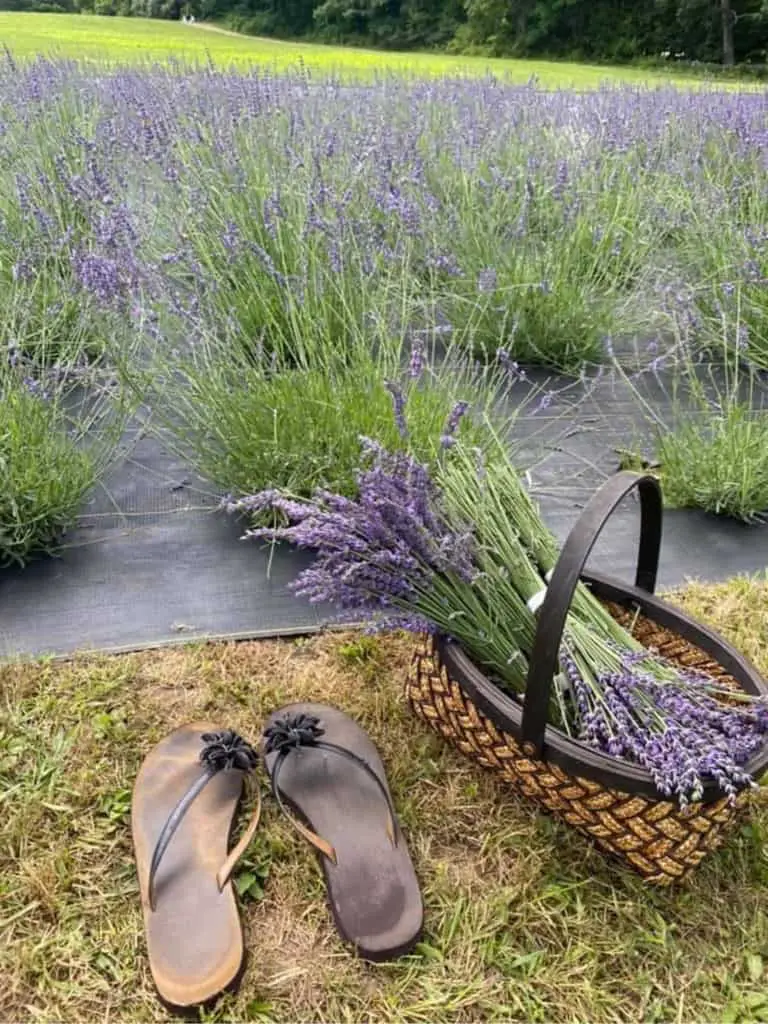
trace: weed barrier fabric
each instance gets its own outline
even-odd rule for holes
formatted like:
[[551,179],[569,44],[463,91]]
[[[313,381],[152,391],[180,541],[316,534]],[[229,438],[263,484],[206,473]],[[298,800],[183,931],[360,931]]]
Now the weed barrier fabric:
[[[181,461],[138,427],[132,454],[91,499],[60,558],[36,561],[24,569],[0,569],[0,657],[70,654],[79,650],[121,650],[210,638],[238,638],[309,633],[334,622],[332,611],[295,598],[287,586],[311,560],[310,554],[286,549],[273,550],[240,539],[244,524],[217,511],[218,496]],[[545,521],[562,542],[599,482],[619,467],[615,448],[633,445],[640,433],[637,404],[625,388],[610,380],[576,400],[571,389],[554,396],[548,408],[534,415],[522,414],[515,430],[515,460],[530,469],[530,482]],[[659,586],[672,587],[691,577],[716,582],[740,573],[754,573],[768,568],[768,527],[750,527],[694,511],[666,511]],[[597,544],[589,565],[626,580],[633,578],[639,533],[639,507],[631,497],[617,510]],[[659,407],[665,399],[661,388],[653,399]]]
[[328,615],[293,596],[286,586],[311,558],[302,552],[268,550],[239,540],[243,526],[216,511],[216,497],[181,461],[168,454],[153,437],[139,437],[130,456],[91,500],[60,557],[32,562],[25,569],[0,569],[0,657],[48,654],[66,655],[77,650],[121,650],[209,637],[311,632],[319,628]]

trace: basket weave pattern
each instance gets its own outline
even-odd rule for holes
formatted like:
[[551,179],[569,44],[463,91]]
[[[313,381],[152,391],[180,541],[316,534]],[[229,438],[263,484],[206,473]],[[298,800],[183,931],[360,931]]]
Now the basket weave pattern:
[[[476,708],[456,680],[450,679],[431,639],[427,637],[415,654],[405,693],[416,714],[466,755],[502,775],[515,788],[576,829],[592,838],[602,849],[625,860],[650,883],[665,886],[681,880],[700,863],[705,855],[720,844],[749,797],[749,791],[742,791],[733,804],[725,798],[709,804],[694,804],[682,811],[676,802],[658,801],[610,789],[597,782],[567,774],[557,766],[526,755],[512,736],[500,730]],[[652,647],[671,661],[715,675],[723,685],[738,685],[723,669],[691,644],[642,617],[636,620],[622,609],[608,605],[617,619],[632,626],[632,634],[646,646]]]

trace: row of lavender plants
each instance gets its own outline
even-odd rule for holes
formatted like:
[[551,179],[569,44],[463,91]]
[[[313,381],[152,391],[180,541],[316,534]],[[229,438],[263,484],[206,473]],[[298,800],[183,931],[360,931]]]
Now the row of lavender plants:
[[[716,351],[746,368],[768,369],[768,98],[761,94],[608,89],[585,94],[514,87],[496,79],[411,81],[388,77],[363,86],[329,80],[165,66],[119,69],[41,60],[21,66],[7,55],[0,65],[0,330],[2,387],[46,392],[42,378],[72,381],[72,366],[115,370],[136,399],[149,402],[162,435],[222,490],[245,495],[271,483],[308,494],[319,483],[347,493],[353,488],[360,434],[397,445],[386,385],[411,351],[423,352],[434,368],[411,398],[411,442],[419,458],[433,458],[432,440],[458,399],[470,401],[477,414],[461,423],[469,441],[482,447],[488,422],[505,432],[512,424],[501,411],[507,388],[523,386],[513,365],[535,364],[572,374],[623,353],[631,340],[653,369]],[[59,417],[63,437],[73,429]]]

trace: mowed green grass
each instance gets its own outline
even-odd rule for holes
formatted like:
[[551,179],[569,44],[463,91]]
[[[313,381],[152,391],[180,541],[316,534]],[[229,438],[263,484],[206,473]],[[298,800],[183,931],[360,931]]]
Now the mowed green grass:
[[535,76],[543,87],[592,89],[607,81],[657,85],[670,82],[691,83],[698,81],[635,68],[616,68],[544,61],[455,57],[438,54],[381,52],[350,48],[287,42],[228,33],[206,25],[187,26],[177,22],[90,16],[0,12],[0,46],[6,46],[15,57],[28,58],[40,55],[123,62],[164,61],[172,57],[187,62],[214,62],[218,67],[264,65],[283,70],[301,62],[314,71],[368,76],[377,72],[403,72],[418,75],[482,75],[490,72],[522,83]]

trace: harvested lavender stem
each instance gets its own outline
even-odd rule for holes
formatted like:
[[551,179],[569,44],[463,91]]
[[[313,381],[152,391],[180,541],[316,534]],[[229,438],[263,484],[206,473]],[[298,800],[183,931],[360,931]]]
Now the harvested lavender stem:
[[378,443],[363,439],[364,451],[373,464],[358,474],[358,497],[354,500],[319,490],[311,501],[297,501],[272,491],[225,503],[227,510],[261,514],[270,508],[290,521],[289,526],[250,529],[245,537],[289,542],[318,552],[313,566],[301,573],[292,587],[297,594],[315,603],[332,603],[343,612],[353,611],[357,616],[376,616],[387,628],[439,632],[455,636],[478,661],[494,672],[511,692],[523,691],[528,662],[521,654],[521,642],[532,640],[533,620],[520,622],[526,611],[524,601],[509,581],[504,599],[511,609],[504,630],[498,630],[495,604],[496,583],[484,579],[477,560],[473,533],[467,525],[449,524],[441,514],[438,491],[426,468],[406,453],[388,453]]
[[296,592],[314,602],[334,601],[341,609],[375,610],[394,607],[404,599],[417,600],[420,592],[429,588],[433,574],[448,573],[468,582],[474,573],[469,535],[453,535],[433,512],[434,487],[426,469],[404,453],[389,454],[373,441],[364,442],[376,459],[372,468],[358,475],[359,498],[351,499],[320,490],[313,501],[295,501],[270,491],[238,503],[244,508],[261,511],[268,507],[283,514],[294,525],[280,528],[265,527],[247,531],[246,537],[290,541],[298,546],[320,551],[317,566],[302,573],[295,586]]

